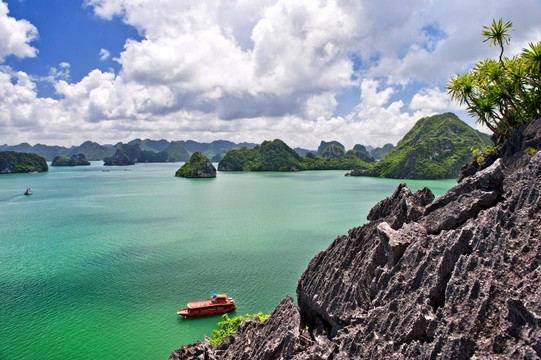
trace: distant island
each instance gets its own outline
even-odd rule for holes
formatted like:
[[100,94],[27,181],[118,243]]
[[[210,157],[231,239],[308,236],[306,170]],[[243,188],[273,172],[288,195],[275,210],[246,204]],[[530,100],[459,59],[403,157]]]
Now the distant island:
[[258,145],[251,143],[235,143],[223,140],[218,140],[208,143],[197,142],[192,140],[170,141],[166,140],[134,139],[125,144],[120,142],[114,145],[100,145],[91,141],[69,148],[37,144],[33,146],[26,143],[13,146],[0,145],[0,150],[5,151],[23,150],[29,153],[38,153],[47,159],[53,159],[52,166],[73,166],[76,162],[75,158],[83,156],[88,160],[103,160],[105,166],[128,166],[138,163],[161,162],[184,162],[189,160],[191,155],[198,151],[212,162],[218,163],[218,171],[293,171],[316,170],[347,170],[349,175],[412,179],[433,179],[456,178],[462,166],[471,159],[473,149],[483,150],[492,144],[489,136],[473,129],[450,112],[420,119],[396,146],[388,144],[375,148],[369,145],[356,144],[348,151],[339,141],[321,141],[317,149],[312,151],[298,147],[293,149],[280,139],[265,141]]
[[[16,145],[0,145],[0,151],[12,151],[38,154],[43,157],[48,161],[52,161],[56,156],[61,156],[69,159],[77,154],[84,154],[88,161],[100,161],[106,158],[114,157],[117,149],[124,145],[139,145],[141,151],[149,151],[154,153],[158,153],[164,151],[168,154],[166,161],[182,162],[188,160],[193,152],[199,151],[206,156],[217,162],[231,149],[246,146],[250,149],[257,144],[248,143],[244,142],[239,144],[223,140],[217,140],[210,143],[203,143],[190,140],[186,141],[176,141],[143,139],[134,139],[125,144],[121,142],[111,145],[101,145],[95,142],[87,141],[78,146],[64,147],[62,146],[37,144],[33,146],[27,143],[23,143]],[[298,150],[308,152],[308,150],[302,149]]]
[[11,151],[0,151],[0,174],[18,173],[39,172],[48,172],[48,166],[46,160],[41,156],[34,154]]
[[306,156],[302,157],[280,139],[276,139],[272,141],[264,141],[261,145],[257,145],[252,150],[246,147],[230,150],[218,164],[218,170],[223,171],[291,171],[314,170],[349,170],[355,168],[369,169],[368,162],[361,159],[362,155],[357,156],[355,152],[344,153],[343,149],[335,144],[328,144],[329,150],[323,152],[321,157],[310,152]]
[[420,119],[395,147],[369,169],[357,168],[346,175],[357,176],[369,176],[404,179],[435,179],[456,178],[462,166],[472,159],[472,149],[483,149],[493,144],[489,136],[473,129],[451,112]]
[[76,154],[70,158],[65,157],[61,156],[56,156],[53,160],[51,164],[51,166],[86,166],[90,165],[90,162],[85,158],[87,157],[83,154]]
[[214,166],[210,160],[200,152],[196,150],[192,155],[188,161],[179,169],[177,171],[175,175],[176,177],[195,178],[212,178],[216,177],[216,170]]

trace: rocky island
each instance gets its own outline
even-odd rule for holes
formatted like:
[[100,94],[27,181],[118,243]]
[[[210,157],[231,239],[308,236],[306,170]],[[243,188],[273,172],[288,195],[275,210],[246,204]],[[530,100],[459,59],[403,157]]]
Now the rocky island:
[[41,156],[34,154],[11,151],[0,151],[0,174],[18,173],[37,172],[48,172],[48,166],[46,160]]
[[87,166],[91,163],[87,160],[85,155],[80,153],[81,154],[76,154],[69,158],[61,156],[56,156],[53,160],[51,164],[51,166]]
[[216,177],[216,170],[214,166],[210,160],[200,152],[196,150],[192,155],[188,161],[179,169],[177,171],[175,175],[176,177],[197,178],[212,178]]
[[531,359],[541,357],[541,246],[541,193],[538,188],[541,170],[541,118],[518,128],[497,153],[480,164],[474,159],[464,167],[458,183],[444,195],[435,199],[427,187],[413,193],[402,183],[390,197],[377,203],[368,215],[369,223],[349,230],[348,234],[336,238],[329,248],[314,257],[299,280],[297,289],[298,307],[289,296],[281,302],[263,324],[257,319],[242,322],[236,334],[230,334],[215,348],[206,341],[184,346],[172,353],[169,359],[293,359],[297,360],[320,359],[380,359],[384,358],[411,359],[506,359],[510,358]]

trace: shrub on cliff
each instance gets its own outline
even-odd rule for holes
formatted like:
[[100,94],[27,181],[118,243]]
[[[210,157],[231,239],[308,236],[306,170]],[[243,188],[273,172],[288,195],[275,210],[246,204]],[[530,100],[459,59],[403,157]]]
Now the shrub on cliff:
[[213,330],[212,334],[212,338],[209,339],[211,345],[215,346],[219,345],[228,334],[233,334],[237,332],[240,324],[242,321],[252,319],[258,317],[261,322],[264,322],[269,316],[268,314],[264,314],[260,312],[252,315],[246,313],[246,316],[240,316],[229,318],[227,313],[221,316],[225,320],[218,323],[219,330]]

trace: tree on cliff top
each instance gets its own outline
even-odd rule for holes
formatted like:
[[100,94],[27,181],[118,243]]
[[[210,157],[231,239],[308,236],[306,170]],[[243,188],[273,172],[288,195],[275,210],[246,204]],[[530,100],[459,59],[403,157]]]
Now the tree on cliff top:
[[459,74],[451,78],[447,86],[450,95],[461,104],[466,104],[469,112],[472,116],[476,117],[478,122],[487,126],[494,134],[501,135],[501,139],[511,136],[514,129],[538,117],[541,110],[541,42],[529,43],[529,48],[524,48],[520,54],[510,59],[504,56],[504,46],[509,44],[510,40],[511,21],[505,22],[501,19],[498,21],[494,20],[490,26],[484,28],[482,34],[488,44],[500,47],[499,60],[488,59],[481,61],[470,71],[461,75]]

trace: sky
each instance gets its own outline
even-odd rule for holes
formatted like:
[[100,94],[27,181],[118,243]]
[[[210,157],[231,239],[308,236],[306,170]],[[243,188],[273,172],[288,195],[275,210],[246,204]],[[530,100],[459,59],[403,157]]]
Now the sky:
[[0,0],[0,144],[16,145],[22,142],[69,146],[78,145],[87,140],[108,144],[140,138],[210,142],[218,139],[255,143],[280,138],[293,147],[316,149],[321,141],[338,140],[349,149],[356,144],[379,146],[389,143],[396,144],[420,118],[442,112],[454,112],[473,127],[479,127],[462,107],[450,100],[445,87],[451,76],[467,71],[481,59],[498,57],[499,50],[482,41],[481,28],[500,18],[513,21],[512,41],[505,53],[510,56],[517,54],[530,42],[541,41],[541,0],[412,0],[408,1],[372,0],[51,0]]

